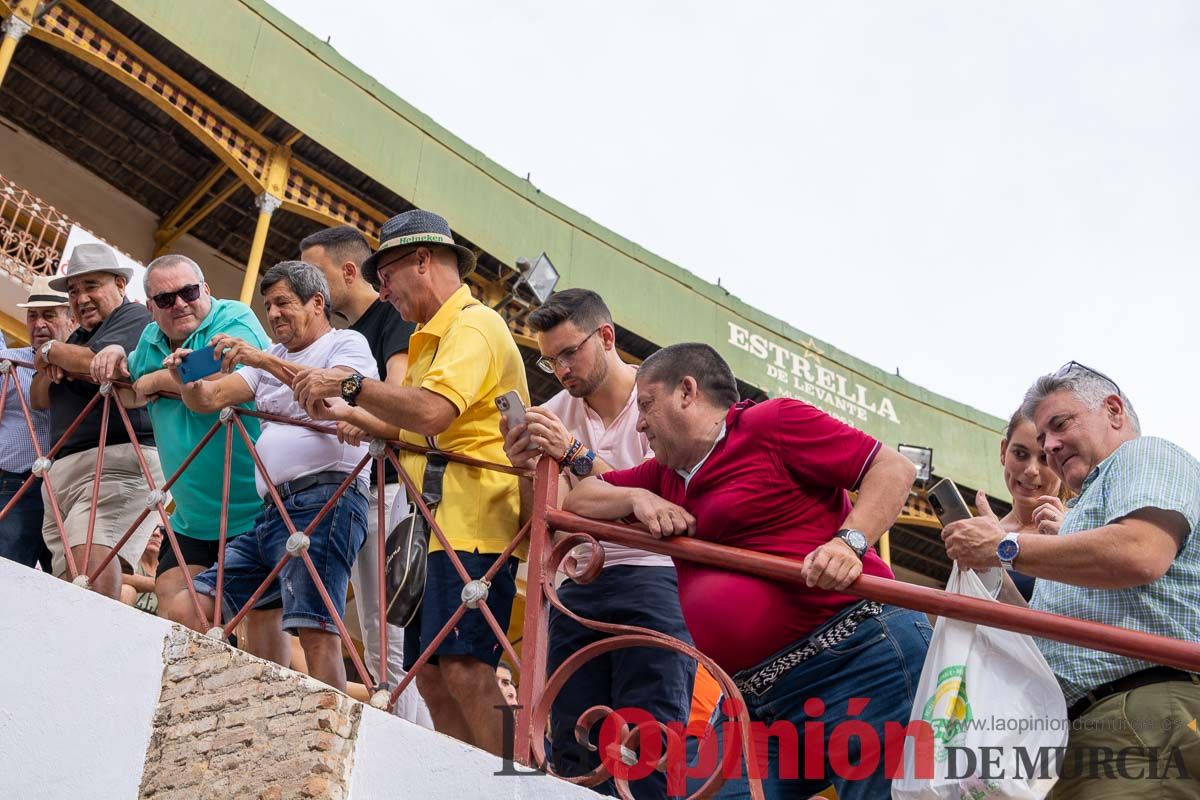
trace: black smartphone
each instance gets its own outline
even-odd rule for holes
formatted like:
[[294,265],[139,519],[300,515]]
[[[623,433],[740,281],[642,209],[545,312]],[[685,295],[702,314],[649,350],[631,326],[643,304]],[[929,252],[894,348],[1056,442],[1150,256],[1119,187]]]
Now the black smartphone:
[[943,527],[955,522],[972,518],[970,510],[952,479],[944,478],[928,490],[928,500]]
[[200,380],[219,371],[221,367],[221,359],[217,357],[213,345],[205,348],[191,352],[181,359],[178,370],[181,379],[185,384]]

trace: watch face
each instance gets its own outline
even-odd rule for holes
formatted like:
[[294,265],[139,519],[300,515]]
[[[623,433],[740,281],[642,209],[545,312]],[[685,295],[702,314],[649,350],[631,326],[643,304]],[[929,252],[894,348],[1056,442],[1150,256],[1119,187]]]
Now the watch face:
[[592,470],[593,461],[585,456],[581,456],[571,461],[571,469],[574,474],[580,477],[584,477],[590,474]]
[[349,376],[351,377],[344,378],[341,383],[341,390],[342,394],[347,395],[353,393],[357,387],[357,382],[354,376]]
[[1015,540],[1009,539],[1005,539],[1000,542],[997,548],[997,553],[998,557],[1001,561],[1012,562],[1019,553],[1019,545]]
[[868,544],[865,535],[858,531],[849,531],[846,536],[848,542],[855,550],[862,552],[866,550]]

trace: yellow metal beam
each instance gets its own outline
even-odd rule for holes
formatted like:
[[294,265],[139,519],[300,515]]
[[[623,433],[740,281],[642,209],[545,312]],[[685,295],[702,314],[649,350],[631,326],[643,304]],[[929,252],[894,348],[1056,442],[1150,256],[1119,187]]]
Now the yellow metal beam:
[[251,303],[257,281],[263,255],[271,217],[273,213],[279,206],[279,199],[269,194],[261,194],[255,203],[260,208],[239,300],[247,305]]
[[24,346],[29,344],[27,325],[22,321],[10,316],[2,311],[0,311],[0,328],[3,332],[9,347]]
[[[289,146],[304,135],[297,130],[279,147],[265,137],[260,129],[249,125],[165,65],[87,8],[74,4],[52,6],[33,26],[31,35],[94,66],[148,100],[191,133],[256,193],[267,193],[281,200],[285,209],[327,224],[350,224],[360,229],[374,244],[385,215],[337,181],[298,162],[291,164]],[[271,172],[281,150],[289,154],[282,172]],[[181,218],[188,212],[183,203],[171,215]],[[189,198],[193,204],[204,194],[193,192]],[[209,189],[217,179],[209,175]]]
[[3,37],[0,41],[0,84],[2,84],[8,68],[11,63],[17,45],[21,38],[32,29],[36,10],[37,0],[22,0],[18,4],[0,25],[0,32]]
[[[210,172],[161,222],[155,234],[155,239],[158,246],[155,255],[161,255],[170,244],[164,244],[170,236],[171,243],[180,237],[171,235],[185,216],[216,183],[223,176],[228,172],[228,166],[219,162]],[[268,111],[255,126],[255,130],[261,133],[278,118],[272,113]],[[204,217],[193,216],[188,227],[192,227],[196,223]]]
[[224,189],[216,195],[184,222],[169,231],[163,232],[161,239],[158,231],[155,235],[156,241],[155,257],[163,255],[167,252],[177,240],[187,233],[197,224],[207,217],[217,208],[245,185],[240,180],[234,180]]
[[264,251],[271,216],[283,203],[282,199],[291,167],[291,147],[282,146],[272,150],[266,177],[266,191],[258,196],[256,203],[259,209],[259,213],[240,296],[241,302],[249,304],[252,300]]
[[76,4],[54,6],[38,19],[30,35],[68,52],[106,73],[154,104],[191,133],[220,158],[244,181],[261,189],[273,144],[251,126],[238,118],[91,11]]

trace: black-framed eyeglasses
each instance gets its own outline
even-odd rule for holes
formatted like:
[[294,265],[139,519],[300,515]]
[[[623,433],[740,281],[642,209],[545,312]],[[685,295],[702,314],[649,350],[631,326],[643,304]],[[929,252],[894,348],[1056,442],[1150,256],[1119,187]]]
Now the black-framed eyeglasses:
[[603,326],[595,329],[576,345],[565,349],[553,356],[543,356],[538,359],[536,363],[539,368],[547,373],[555,373],[557,364],[565,365],[571,362],[575,357],[582,346],[594,335],[601,330]]
[[156,305],[161,309],[168,309],[174,306],[177,297],[182,298],[187,304],[196,301],[200,295],[201,289],[200,284],[190,284],[175,291],[163,292],[155,295],[151,298]]
[[1061,367],[1054,373],[1052,377],[1057,378],[1066,378],[1073,370],[1078,369],[1092,374],[1102,379],[1112,385],[1118,397],[1123,396],[1118,384],[1112,379],[1104,373],[1079,362],[1072,360]]

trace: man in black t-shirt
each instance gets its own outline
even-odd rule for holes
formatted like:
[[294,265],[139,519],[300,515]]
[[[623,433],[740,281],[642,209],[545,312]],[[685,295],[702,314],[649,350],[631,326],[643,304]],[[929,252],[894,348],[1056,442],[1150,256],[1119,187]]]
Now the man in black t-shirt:
[[[114,252],[104,244],[81,244],[72,251],[66,273],[50,281],[51,288],[68,293],[70,308],[79,327],[65,342],[49,341],[37,350],[35,361],[38,371],[31,384],[30,397],[33,408],[51,410],[51,445],[63,441],[48,472],[63,520],[63,532],[58,529],[45,484],[43,536],[52,556],[54,574],[66,577],[67,565],[63,539],[68,541],[76,568],[82,575],[106,557],[144,509],[149,489],[129,435],[117,409],[110,409],[90,555],[86,553],[89,521],[92,512],[93,482],[102,426],[103,402],[101,398],[79,426],[64,439],[70,427],[100,389],[96,383],[70,376],[110,374],[108,363],[120,353],[132,352],[151,317],[146,308],[125,298],[125,287],[134,272],[120,265]],[[119,600],[122,572],[132,573],[158,520],[152,513],[141,523],[89,588]],[[134,435],[157,486],[164,484],[148,414],[141,409],[128,412]]]
[[[377,292],[361,275],[361,264],[371,253],[371,247],[362,233],[352,226],[340,226],[319,231],[305,238],[300,245],[301,259],[320,268],[329,283],[332,310],[347,322],[349,328],[364,335],[375,359],[381,380],[400,386],[406,372],[408,341],[416,325],[404,320],[391,304],[380,301]],[[384,498],[385,520],[402,487],[390,461],[386,465],[383,492],[377,485],[375,466],[371,465],[371,488],[367,537],[351,573],[367,665],[378,682],[379,661],[378,546],[380,497]],[[403,628],[388,625],[389,675],[383,679],[393,687],[403,678]],[[395,710],[397,715],[432,728],[432,722],[414,683],[398,701]],[[338,422],[339,435],[355,444],[367,436],[362,430],[343,422]]]

